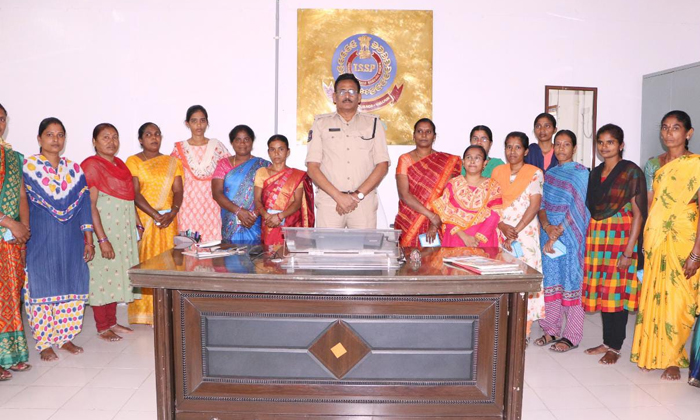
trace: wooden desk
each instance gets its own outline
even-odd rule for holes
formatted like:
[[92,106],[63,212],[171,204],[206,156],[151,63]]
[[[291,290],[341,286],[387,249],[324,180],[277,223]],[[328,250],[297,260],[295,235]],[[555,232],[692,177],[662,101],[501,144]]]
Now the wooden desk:
[[[542,275],[528,267],[524,275],[480,276],[443,265],[441,257],[484,252],[482,249],[423,249],[420,268],[407,264],[396,272],[308,271],[286,272],[266,256],[252,260],[246,255],[200,261],[171,250],[129,270],[134,286],[155,288],[154,297],[158,419],[165,419],[391,419],[521,419],[527,292],[539,290]],[[512,257],[489,250],[492,256],[512,261]]]

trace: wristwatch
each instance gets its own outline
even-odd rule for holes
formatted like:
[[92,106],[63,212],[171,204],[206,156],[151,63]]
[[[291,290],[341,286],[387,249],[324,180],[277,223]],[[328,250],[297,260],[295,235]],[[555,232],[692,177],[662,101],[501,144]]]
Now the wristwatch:
[[365,198],[365,194],[364,194],[361,192],[357,190],[354,192],[356,193],[359,200],[363,200]]

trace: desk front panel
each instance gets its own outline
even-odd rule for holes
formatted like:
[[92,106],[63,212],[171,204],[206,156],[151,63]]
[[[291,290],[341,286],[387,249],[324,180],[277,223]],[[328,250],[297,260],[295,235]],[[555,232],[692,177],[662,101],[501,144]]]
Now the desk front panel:
[[173,296],[173,330],[177,418],[232,418],[252,412],[278,416],[310,414],[325,416],[385,416],[434,418],[438,416],[501,417],[503,413],[508,296],[503,294],[481,295],[406,297],[360,296],[276,295],[174,291]]

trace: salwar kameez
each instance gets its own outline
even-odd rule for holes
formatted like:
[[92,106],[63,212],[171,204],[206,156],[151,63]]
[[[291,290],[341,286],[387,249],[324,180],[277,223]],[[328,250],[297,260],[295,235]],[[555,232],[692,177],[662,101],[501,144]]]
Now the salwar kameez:
[[27,275],[24,294],[25,308],[36,344],[36,350],[42,351],[56,345],[60,347],[72,340],[81,331],[85,304],[88,297],[89,270],[84,259],[84,232],[92,232],[92,221],[89,192],[82,169],[79,165],[64,158],[60,160],[56,169],[41,154],[26,158],[23,171],[26,190],[29,201],[31,237],[27,244]]

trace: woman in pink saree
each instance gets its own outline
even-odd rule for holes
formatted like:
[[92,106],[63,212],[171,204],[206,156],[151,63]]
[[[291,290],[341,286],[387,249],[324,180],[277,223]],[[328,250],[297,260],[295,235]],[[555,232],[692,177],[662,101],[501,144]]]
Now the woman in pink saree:
[[501,187],[496,181],[489,178],[483,177],[481,173],[486,163],[486,152],[481,146],[473,145],[467,148],[464,154],[464,166],[467,173],[463,176],[458,176],[448,181],[441,197],[431,202],[432,209],[439,215],[443,225],[443,236],[442,245],[446,247],[499,247],[499,241],[497,231],[497,226],[500,220],[497,210],[502,207]]

